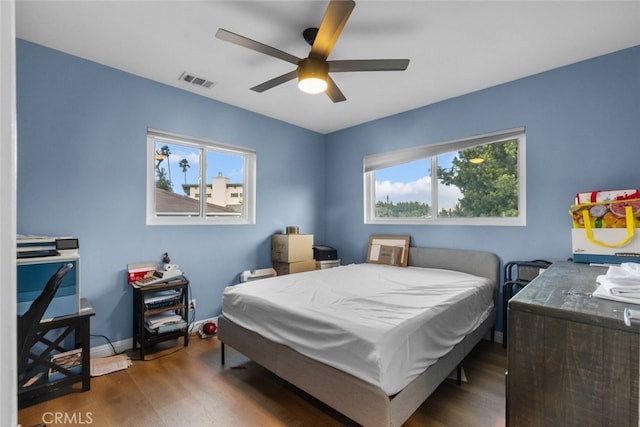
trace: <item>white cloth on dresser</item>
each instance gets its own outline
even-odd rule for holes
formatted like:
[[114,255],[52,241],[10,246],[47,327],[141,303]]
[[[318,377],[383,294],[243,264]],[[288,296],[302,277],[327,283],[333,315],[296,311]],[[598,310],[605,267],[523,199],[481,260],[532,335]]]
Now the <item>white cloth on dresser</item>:
[[593,296],[608,299],[636,304],[640,304],[640,263],[623,263],[618,266],[610,266],[606,274],[598,276],[596,280],[598,287],[593,293]]

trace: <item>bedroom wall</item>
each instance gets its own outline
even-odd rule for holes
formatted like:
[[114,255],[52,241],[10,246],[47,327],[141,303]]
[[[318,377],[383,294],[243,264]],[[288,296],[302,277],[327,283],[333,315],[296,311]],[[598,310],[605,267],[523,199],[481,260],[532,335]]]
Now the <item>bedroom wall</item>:
[[[372,234],[407,234],[412,236],[412,245],[487,250],[498,254],[503,261],[542,258],[550,260],[565,260],[571,256],[571,220],[567,212],[576,192],[603,189],[640,188],[640,136],[640,46],[624,50],[414,110],[333,133],[327,136],[327,243],[336,247],[344,262],[360,262],[365,259],[368,237]],[[527,162],[527,225],[522,227],[476,226],[409,226],[365,225],[363,221],[363,185],[362,164],[364,155],[403,148],[457,139],[520,126],[526,126]]]
[[[165,250],[191,280],[193,298],[197,298],[197,319],[219,315],[222,289],[238,281],[241,270],[270,267],[270,236],[290,225],[298,225],[301,231],[323,238],[325,227],[322,212],[325,202],[324,182],[324,139],[322,135],[183,91],[21,40],[17,40],[18,194],[17,207],[18,233],[79,236],[81,260],[81,294],[93,303],[97,314],[92,323],[92,333],[107,335],[113,342],[131,338],[131,291],[125,283],[126,263],[152,260],[159,261]],[[145,173],[146,131],[148,127],[186,135],[255,148],[257,152],[257,219],[255,225],[235,226],[145,226]],[[106,344],[104,340],[94,339],[93,346]]]
[[[198,320],[219,314],[222,287],[237,282],[240,270],[269,266],[269,237],[289,225],[298,225],[302,232],[314,233],[317,242],[336,247],[344,263],[364,261],[369,234],[410,234],[412,245],[491,250],[503,260],[545,258],[554,261],[571,256],[569,205],[577,191],[634,187],[640,185],[638,126],[640,115],[640,46],[579,63],[326,135],[322,135],[18,39],[17,48],[18,158],[18,233],[79,236],[81,247],[82,295],[92,300],[98,314],[92,323],[92,333],[103,334],[115,341],[131,338],[131,294],[123,278],[127,262],[157,260],[166,250],[191,279],[193,295],[198,301]],[[387,226],[363,224],[362,159],[367,154],[466,137],[521,126],[527,127],[527,227],[441,226]],[[257,223],[251,226],[177,227],[150,227],[145,225],[145,134],[147,127],[257,148]],[[92,345],[105,344],[98,338]]]

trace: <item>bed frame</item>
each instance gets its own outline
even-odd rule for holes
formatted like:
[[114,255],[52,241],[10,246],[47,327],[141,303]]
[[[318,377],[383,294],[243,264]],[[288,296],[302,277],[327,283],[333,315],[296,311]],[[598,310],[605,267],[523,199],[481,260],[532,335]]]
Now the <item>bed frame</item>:
[[224,344],[229,345],[252,360],[341,413],[364,426],[401,426],[427,398],[461,363],[465,357],[482,338],[490,333],[492,338],[497,315],[497,292],[500,275],[499,258],[494,254],[488,252],[460,250],[410,247],[409,252],[409,265],[430,268],[440,268],[465,272],[488,278],[494,282],[494,309],[489,317],[475,330],[468,335],[448,353],[431,366],[396,395],[389,397],[380,388],[334,368],[304,356],[288,347],[271,341],[252,331],[237,325],[222,316],[219,317],[217,335],[222,344],[222,364],[224,364]]

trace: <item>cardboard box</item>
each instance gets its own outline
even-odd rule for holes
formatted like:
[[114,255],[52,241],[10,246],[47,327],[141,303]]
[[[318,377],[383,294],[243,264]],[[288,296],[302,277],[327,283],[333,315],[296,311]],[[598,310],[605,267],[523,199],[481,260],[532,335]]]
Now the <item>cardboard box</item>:
[[296,273],[315,270],[316,268],[316,262],[313,258],[309,260],[301,261],[289,263],[279,262],[273,262],[273,268],[277,271],[278,276],[283,275]]
[[280,263],[291,263],[295,262],[313,260],[313,234],[275,234],[272,236],[271,253],[272,261]]

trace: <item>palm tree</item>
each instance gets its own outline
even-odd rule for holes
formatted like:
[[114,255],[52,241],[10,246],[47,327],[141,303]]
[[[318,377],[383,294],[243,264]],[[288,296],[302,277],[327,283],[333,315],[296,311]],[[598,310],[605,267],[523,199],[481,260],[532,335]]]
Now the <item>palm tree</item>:
[[[169,158],[171,153],[169,148],[166,144],[159,149],[161,150],[156,150],[156,173],[157,177],[156,184],[159,188],[164,188],[172,192],[172,185],[170,167]],[[167,160],[168,180],[166,174],[164,168],[160,168],[161,162],[166,159]]]
[[181,167],[185,177],[184,182],[185,185],[187,182],[187,174],[186,176],[187,170],[190,166],[187,159],[183,159],[179,162],[179,166]]
[[161,154],[166,158],[167,162],[167,167],[169,180],[170,182],[172,181],[171,176],[170,159],[170,155],[171,153],[169,147],[166,145],[161,147]]
[[156,169],[159,169],[159,167],[163,160],[167,159],[168,160],[170,154],[170,150],[168,146],[167,145],[160,147],[160,150],[156,150],[156,161],[157,159]]

